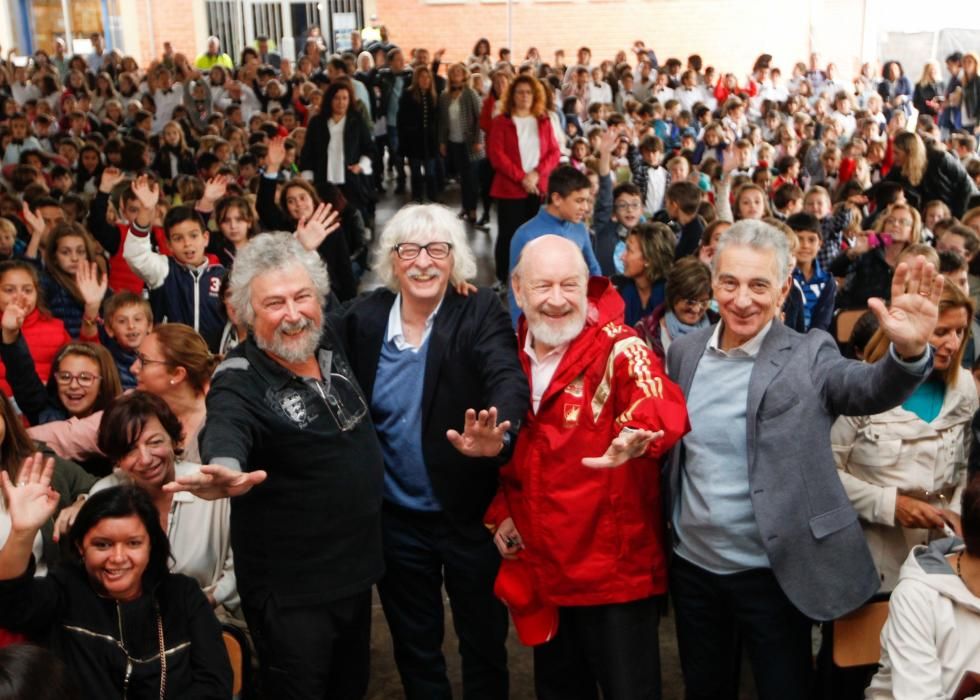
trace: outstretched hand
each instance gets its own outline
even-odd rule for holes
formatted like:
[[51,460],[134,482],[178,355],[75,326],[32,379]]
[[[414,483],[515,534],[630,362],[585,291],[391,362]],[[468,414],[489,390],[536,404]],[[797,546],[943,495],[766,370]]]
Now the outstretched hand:
[[929,338],[938,320],[938,304],[943,289],[944,277],[936,273],[935,267],[920,255],[911,264],[903,262],[896,269],[892,280],[891,303],[887,307],[882,299],[874,298],[869,300],[868,305],[878,319],[879,324],[901,358],[913,358],[922,355],[926,350]]
[[494,406],[487,410],[481,410],[478,415],[474,409],[468,409],[465,414],[463,434],[451,429],[447,431],[447,438],[460,453],[468,457],[493,457],[499,454],[504,446],[504,436],[511,427],[511,421],[497,422],[497,410]]
[[54,470],[54,460],[51,456],[46,459],[38,452],[25,460],[17,476],[16,484],[12,482],[6,471],[0,471],[0,484],[10,519],[11,531],[21,533],[37,532],[54,514],[59,502],[59,495],[50,485]]
[[629,430],[624,429],[617,437],[612,440],[605,453],[599,457],[581,459],[583,466],[594,468],[606,468],[617,467],[629,460],[636,458],[644,454],[649,446],[655,440],[664,436],[664,431],[652,431],[639,429]]
[[328,236],[339,228],[338,214],[329,203],[321,203],[309,217],[300,221],[298,228],[295,232],[295,236],[306,250],[315,251]]
[[174,481],[163,485],[163,490],[171,493],[185,491],[207,500],[214,500],[242,495],[248,492],[254,486],[263,482],[268,477],[265,471],[242,472],[220,465],[202,465],[199,472],[176,477]]
[[277,172],[285,159],[286,152],[285,147],[285,138],[278,136],[268,140],[266,163],[266,170],[269,172]]
[[132,189],[143,210],[154,214],[160,195],[159,185],[149,175],[143,174],[137,177],[132,185]]
[[205,202],[213,203],[225,196],[229,180],[228,176],[219,174],[207,181],[202,198]]
[[46,225],[42,216],[31,210],[27,202],[24,202],[22,208],[22,215],[25,222],[30,230],[32,237],[39,237],[46,231]]
[[102,303],[108,288],[108,275],[101,275],[97,263],[93,262],[83,261],[76,270],[76,285],[86,307],[92,306],[97,307]]

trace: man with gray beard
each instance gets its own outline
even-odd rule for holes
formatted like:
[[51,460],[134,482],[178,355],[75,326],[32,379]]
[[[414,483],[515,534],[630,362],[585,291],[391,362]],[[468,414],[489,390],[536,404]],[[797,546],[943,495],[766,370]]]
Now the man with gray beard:
[[[660,506],[660,459],[689,428],[682,392],[664,374],[662,364],[631,328],[623,326],[624,302],[606,277],[590,278],[579,246],[560,236],[546,235],[527,243],[512,274],[513,293],[523,313],[518,325],[519,356],[530,383],[532,405],[517,439],[511,461],[501,470],[499,490],[484,519],[495,528],[495,543],[504,559],[496,588],[509,605],[520,638],[534,646],[536,694],[543,700],[569,700],[602,697],[612,700],[660,698],[658,627],[661,599],[667,588],[666,556]],[[528,610],[526,589],[508,598],[517,581],[529,581],[540,604],[538,610]],[[550,609],[553,622],[542,627]]]
[[326,269],[316,252],[307,250],[291,233],[257,235],[237,256],[231,277],[231,302],[238,318],[250,326],[249,338],[230,353],[216,371],[207,400],[208,417],[199,442],[205,464],[200,473],[183,477],[165,489],[190,491],[203,498],[232,497],[231,536],[242,607],[260,658],[263,691],[278,698],[361,698],[367,690],[371,610],[371,587],[383,574],[381,539],[382,456],[367,404],[333,329],[324,321],[322,307],[329,289]]

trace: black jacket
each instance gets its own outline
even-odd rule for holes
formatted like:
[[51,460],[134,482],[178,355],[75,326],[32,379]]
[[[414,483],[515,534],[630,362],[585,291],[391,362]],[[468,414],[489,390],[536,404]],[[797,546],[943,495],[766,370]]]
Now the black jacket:
[[[229,698],[232,690],[232,673],[221,635],[220,625],[197,582],[183,575],[169,574],[152,591],[131,602],[118,602],[97,595],[81,566],[74,564],[58,566],[45,577],[34,578],[33,559],[25,574],[15,579],[0,581],[0,626],[21,632],[36,640],[50,640],[55,653],[65,662],[74,681],[85,697],[102,699],[159,697],[160,679],[159,645],[156,606],[158,602],[166,652],[166,698]],[[128,692],[123,692],[127,672],[129,676]]]
[[967,208],[970,197],[976,193],[976,187],[958,158],[943,150],[927,147],[927,166],[923,179],[917,186],[910,183],[903,175],[900,168],[894,166],[885,179],[901,183],[908,199],[919,209],[930,201],[938,199],[946,203],[954,216],[960,219]]
[[[508,459],[521,422],[529,406],[529,385],[518,359],[516,342],[507,313],[496,296],[487,288],[463,298],[449,287],[436,316],[428,343],[422,401],[422,448],[432,487],[448,518],[462,534],[477,539],[487,537],[483,516],[497,490],[499,469]],[[387,289],[379,289],[345,307],[334,324],[346,348],[354,372],[369,402],[375,392],[385,389],[374,384],[394,293]],[[466,409],[478,410],[497,407],[498,421],[511,420],[510,443],[497,458],[473,459],[461,455],[445,437],[449,428],[462,432]]]
[[399,149],[401,154],[409,158],[429,160],[438,157],[438,109],[437,100],[424,93],[418,101],[410,91],[406,91],[401,98],[399,112]]
[[[323,113],[318,113],[310,119],[307,129],[307,135],[298,163],[300,170],[308,170],[313,172],[313,183],[319,187],[327,182],[328,148],[330,141],[330,134],[328,126],[330,115]],[[364,156],[371,158],[374,153],[374,143],[369,128],[358,110],[352,107],[348,111],[344,127],[344,162],[346,177],[345,184],[353,184],[355,176],[346,170],[346,166],[355,164]]]
[[[386,116],[389,104],[393,96],[393,90],[395,79],[399,76],[403,78],[403,84],[402,93],[407,92],[412,80],[413,72],[410,68],[406,68],[399,73],[395,73],[388,67],[384,67],[375,72],[374,84],[379,88],[379,99],[378,106],[379,112],[375,117],[375,121],[381,117]],[[401,120],[397,119],[398,124],[388,124],[389,128],[400,126]]]

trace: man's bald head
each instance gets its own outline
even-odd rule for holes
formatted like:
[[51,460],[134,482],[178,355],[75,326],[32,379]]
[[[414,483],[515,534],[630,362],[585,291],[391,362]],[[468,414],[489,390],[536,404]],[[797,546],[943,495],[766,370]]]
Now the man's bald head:
[[512,287],[516,302],[524,313],[536,351],[547,351],[570,341],[577,337],[585,325],[588,302],[587,296],[588,268],[580,248],[569,240],[555,235],[547,235],[531,241],[523,248],[520,258],[512,273]]
[[518,261],[511,274],[512,278],[524,277],[529,278],[544,268],[563,277],[574,276],[577,270],[583,279],[587,281],[589,274],[588,266],[579,246],[570,240],[554,234],[548,234],[532,240],[523,247]]

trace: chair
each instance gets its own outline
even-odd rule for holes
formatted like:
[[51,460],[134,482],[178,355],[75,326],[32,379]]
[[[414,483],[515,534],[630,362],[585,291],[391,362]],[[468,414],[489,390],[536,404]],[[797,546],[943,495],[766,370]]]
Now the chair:
[[840,311],[835,318],[836,334],[836,339],[839,344],[843,345],[849,342],[855,325],[858,320],[868,309],[854,309],[848,310]]
[[251,671],[251,663],[249,647],[246,637],[240,629],[228,624],[222,624],[222,636],[230,661],[233,673],[233,696],[246,697],[249,689],[247,680]]
[[838,667],[845,668],[875,664],[880,660],[880,634],[888,615],[888,601],[871,602],[833,622],[833,662]]

